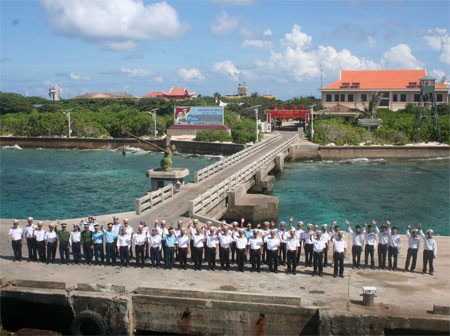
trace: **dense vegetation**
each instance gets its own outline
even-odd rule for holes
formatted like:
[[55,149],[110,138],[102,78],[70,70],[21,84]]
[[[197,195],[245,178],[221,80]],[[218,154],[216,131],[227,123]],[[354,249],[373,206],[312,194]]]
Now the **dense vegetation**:
[[[68,135],[68,125],[65,112],[70,110],[71,114],[72,137],[96,137],[100,138],[119,137],[125,137],[124,130],[139,136],[154,135],[154,124],[153,115],[146,112],[157,109],[157,126],[158,134],[164,134],[167,128],[173,124],[173,109],[175,105],[186,106],[207,106],[216,105],[216,98],[200,96],[196,98],[180,102],[166,101],[160,99],[144,98],[138,100],[122,99],[71,99],[54,102],[38,97],[24,97],[18,94],[0,92],[0,135],[29,136],[52,136],[59,137]],[[254,119],[255,115],[252,106],[259,105],[259,118],[264,120],[263,109],[270,109],[277,105],[289,108],[293,105],[310,105],[318,102],[313,97],[301,98],[295,98],[287,101],[271,100],[255,95],[237,100],[220,99],[228,104],[225,110],[225,124],[232,129],[232,138],[216,132],[208,133],[201,133],[197,138],[202,141],[232,141],[238,143],[244,143],[254,141],[256,132]]]
[[[394,112],[384,109],[378,109],[376,117],[382,119],[382,125],[377,129],[370,132],[365,128],[358,126],[356,119],[345,121],[341,118],[336,118],[324,116],[316,117],[314,121],[314,142],[324,145],[332,143],[339,145],[379,144],[382,145],[386,144],[403,145],[407,143],[418,142],[427,142],[435,140],[432,124],[430,120],[424,120],[420,132],[416,134],[414,128],[416,117],[416,107],[411,104],[404,109]],[[450,144],[450,105],[438,105],[440,131],[443,142]],[[308,135],[310,138],[310,128],[308,128]]]

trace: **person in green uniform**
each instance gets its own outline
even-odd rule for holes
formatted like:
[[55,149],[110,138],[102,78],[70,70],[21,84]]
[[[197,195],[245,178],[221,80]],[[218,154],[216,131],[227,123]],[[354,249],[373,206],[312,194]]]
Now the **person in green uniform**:
[[81,238],[80,241],[83,247],[83,251],[85,260],[88,265],[92,264],[93,254],[93,246],[92,233],[89,229],[89,224],[85,222],[84,226],[84,230],[81,234]]
[[68,264],[70,259],[69,253],[70,241],[69,243],[70,237],[70,232],[67,231],[67,224],[62,222],[61,226],[61,230],[58,230],[58,223],[56,223],[55,227],[55,231],[57,235],[59,242],[59,250],[61,262],[63,264]]

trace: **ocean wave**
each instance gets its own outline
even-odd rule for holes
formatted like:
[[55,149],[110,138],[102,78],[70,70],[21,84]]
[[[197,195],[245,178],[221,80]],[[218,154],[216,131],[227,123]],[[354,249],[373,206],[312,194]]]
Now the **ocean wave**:
[[409,159],[407,160],[410,161],[437,161],[450,160],[450,156],[446,157],[441,157],[425,158]]
[[22,150],[23,148],[16,144],[12,146],[2,146],[2,149],[15,149]]

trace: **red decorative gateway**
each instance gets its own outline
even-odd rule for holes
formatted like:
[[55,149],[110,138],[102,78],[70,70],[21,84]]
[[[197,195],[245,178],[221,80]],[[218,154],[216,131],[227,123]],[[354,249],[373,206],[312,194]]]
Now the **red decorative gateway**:
[[291,110],[286,110],[285,105],[284,107],[283,105],[281,110],[276,106],[271,110],[264,110],[264,114],[268,115],[268,118],[287,120],[285,119],[304,119],[306,124],[309,124],[310,114],[311,114],[311,110],[305,110],[304,105],[300,105],[302,106],[298,110],[296,105],[293,105]]

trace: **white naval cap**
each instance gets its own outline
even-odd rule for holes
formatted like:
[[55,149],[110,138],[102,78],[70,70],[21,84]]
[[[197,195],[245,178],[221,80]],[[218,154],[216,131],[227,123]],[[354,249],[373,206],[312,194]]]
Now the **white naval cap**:
[[329,224],[323,224],[322,227],[323,229],[325,227],[326,229],[328,225]]
[[291,228],[290,231],[292,232],[296,232],[295,228]]
[[27,220],[29,221],[33,221],[33,217],[28,217]]
[[435,232],[431,229],[429,229],[425,232],[428,234],[429,233],[433,233]]
[[20,222],[16,219],[13,219],[13,223],[18,223]]
[[285,225],[287,223],[285,221],[281,221],[280,224],[280,225],[283,224]]
[[309,223],[308,222],[307,227],[313,227],[313,224]]

